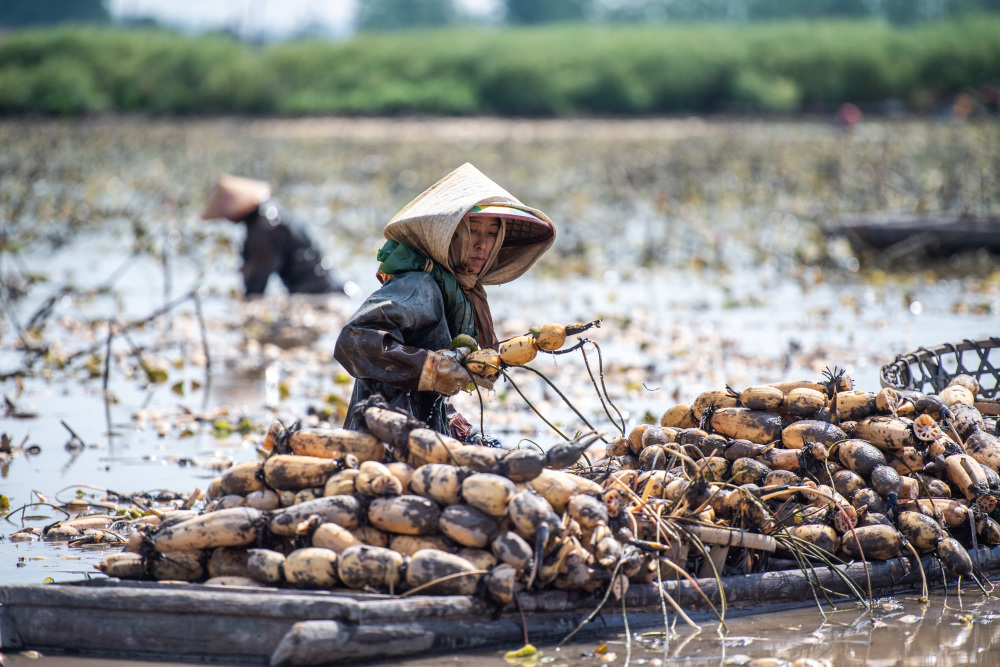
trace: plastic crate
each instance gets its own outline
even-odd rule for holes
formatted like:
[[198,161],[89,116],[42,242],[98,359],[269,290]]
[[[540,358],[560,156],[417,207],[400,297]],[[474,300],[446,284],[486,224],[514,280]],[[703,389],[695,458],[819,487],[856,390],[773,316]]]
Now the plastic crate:
[[990,337],[976,340],[967,339],[957,343],[944,343],[930,348],[920,347],[915,351],[897,356],[895,360],[881,367],[880,379],[882,386],[902,390],[913,390],[928,394],[941,392],[956,375],[965,374],[975,378],[980,386],[980,393],[977,399],[977,407],[986,414],[998,414],[1000,408],[1000,337]]

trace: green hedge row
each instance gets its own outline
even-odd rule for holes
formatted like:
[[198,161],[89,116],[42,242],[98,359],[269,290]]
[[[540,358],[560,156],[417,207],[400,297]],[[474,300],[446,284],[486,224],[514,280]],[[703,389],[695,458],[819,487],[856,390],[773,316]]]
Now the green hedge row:
[[732,26],[722,25],[593,27],[582,25],[496,30],[469,28],[359,36],[347,42],[291,42],[256,48],[220,35],[190,37],[159,31],[84,28],[23,31],[0,37],[0,113],[72,114],[94,112],[312,114],[488,114],[541,116],[744,112],[828,111],[847,101],[870,106],[893,98],[913,110],[925,110],[958,92],[1000,82],[1000,16],[989,15],[902,28],[875,21],[787,22]]

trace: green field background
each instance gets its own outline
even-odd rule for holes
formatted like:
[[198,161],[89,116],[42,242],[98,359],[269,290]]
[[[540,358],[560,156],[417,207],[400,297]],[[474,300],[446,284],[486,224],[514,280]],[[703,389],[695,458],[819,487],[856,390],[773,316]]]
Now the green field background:
[[101,112],[143,112],[160,114],[349,115],[395,115],[400,114],[550,116],[710,113],[827,113],[846,101],[873,110],[931,111],[962,91],[975,93],[984,85],[1000,85],[1000,17],[993,14],[901,27],[878,21],[773,22],[738,25],[617,26],[569,25],[511,29],[463,28],[362,35],[344,42],[301,41],[255,46],[221,35],[187,36],[169,31],[74,27],[19,31],[0,37],[0,113],[67,115]]

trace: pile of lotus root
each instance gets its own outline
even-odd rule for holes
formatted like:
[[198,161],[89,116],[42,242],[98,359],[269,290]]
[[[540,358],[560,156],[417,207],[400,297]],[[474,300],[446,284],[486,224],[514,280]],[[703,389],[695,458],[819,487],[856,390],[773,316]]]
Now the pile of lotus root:
[[595,592],[609,585],[661,581],[665,576],[719,576],[757,571],[804,559],[834,562],[887,560],[911,553],[934,553],[957,576],[975,574],[967,546],[999,544],[1000,448],[995,419],[983,417],[975,405],[979,387],[973,378],[961,375],[936,396],[884,389],[877,393],[855,391],[845,374],[828,372],[822,382],[803,381],[707,392],[666,410],[658,425],[643,424],[615,439],[590,434],[548,449],[504,449],[467,444],[435,432],[409,416],[390,411],[378,398],[359,408],[363,430],[286,428],[276,420],[263,442],[262,461],[234,465],[211,483],[204,509],[159,512],[131,534],[124,552],[109,555],[98,569],[112,577],[318,589],[355,589],[394,594],[483,594],[506,606],[518,592],[555,588]]

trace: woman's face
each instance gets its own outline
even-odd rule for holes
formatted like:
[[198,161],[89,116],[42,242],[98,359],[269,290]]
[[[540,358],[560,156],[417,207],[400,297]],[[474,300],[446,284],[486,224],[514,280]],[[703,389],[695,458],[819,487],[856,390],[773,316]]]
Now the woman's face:
[[499,233],[501,223],[498,218],[475,217],[468,220],[470,234],[466,268],[470,273],[479,274],[483,268],[493,249]]

